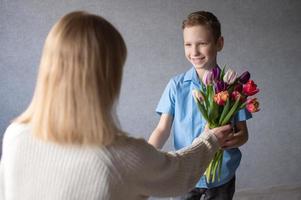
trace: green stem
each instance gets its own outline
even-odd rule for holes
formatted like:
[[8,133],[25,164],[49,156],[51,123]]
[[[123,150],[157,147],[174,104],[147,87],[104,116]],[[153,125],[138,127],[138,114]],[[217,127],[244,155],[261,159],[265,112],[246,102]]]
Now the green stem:
[[220,181],[221,177],[222,170],[223,156],[224,151],[222,149],[221,151],[221,155],[219,168],[218,172],[219,174],[218,181]]

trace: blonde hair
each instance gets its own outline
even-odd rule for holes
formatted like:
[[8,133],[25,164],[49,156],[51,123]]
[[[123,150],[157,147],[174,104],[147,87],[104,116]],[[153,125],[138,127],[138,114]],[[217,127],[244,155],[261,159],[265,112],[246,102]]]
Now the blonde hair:
[[111,143],[120,132],[114,120],[113,106],[119,95],[120,91],[123,68],[127,53],[125,43],[119,32],[106,20],[102,17],[85,12],[79,11],[67,14],[63,17],[53,26],[46,39],[41,59],[36,87],[33,98],[30,105],[25,112],[18,117],[15,121],[21,123],[27,123],[31,125],[34,136],[43,140],[64,144],[87,144],[106,145]]

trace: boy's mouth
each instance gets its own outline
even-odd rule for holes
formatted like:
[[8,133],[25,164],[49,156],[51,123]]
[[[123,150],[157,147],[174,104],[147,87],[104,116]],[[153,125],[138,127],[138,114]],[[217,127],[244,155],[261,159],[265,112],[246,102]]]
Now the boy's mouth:
[[198,63],[202,62],[205,58],[206,57],[199,57],[195,58],[191,58],[192,62],[197,64]]

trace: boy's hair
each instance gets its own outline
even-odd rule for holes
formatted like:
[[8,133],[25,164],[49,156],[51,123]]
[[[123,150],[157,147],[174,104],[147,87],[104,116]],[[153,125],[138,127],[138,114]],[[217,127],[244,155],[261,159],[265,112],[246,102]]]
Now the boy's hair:
[[187,19],[184,20],[182,24],[182,29],[184,29],[187,27],[189,27],[199,25],[206,26],[210,28],[215,39],[217,40],[221,35],[221,26],[219,21],[215,15],[210,12],[206,11],[196,11],[198,12],[194,12],[188,15]]
[[102,17],[85,12],[78,11],[67,14],[63,17],[53,26],[46,39],[41,59],[36,87],[33,98],[30,105],[25,112],[18,117],[15,121],[21,123],[28,123],[32,129],[34,136],[44,140],[64,144],[85,144],[106,145],[111,143],[114,139],[116,135],[120,133],[115,120],[113,110],[114,104],[118,97],[120,91],[123,67],[127,54],[125,42],[119,32],[106,20]]

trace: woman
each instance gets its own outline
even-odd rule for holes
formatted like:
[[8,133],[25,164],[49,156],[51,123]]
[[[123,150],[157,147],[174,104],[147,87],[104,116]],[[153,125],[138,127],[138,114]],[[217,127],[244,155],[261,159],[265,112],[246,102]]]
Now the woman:
[[121,35],[111,24],[102,17],[84,12],[72,12],[63,17],[54,25],[46,39],[41,59],[38,77],[35,92],[30,106],[6,130],[3,142],[3,153],[0,169],[0,198],[10,200],[40,200],[99,199],[103,200],[138,199],[145,199],[149,196],[174,196],[189,191],[204,172],[210,160],[219,147],[226,139],[231,130],[230,126],[221,127],[207,131],[194,141],[192,146],[173,153],[166,153],[158,151],[141,139],[130,138],[116,125],[113,108],[120,91],[123,66],[126,58],[126,47]]

